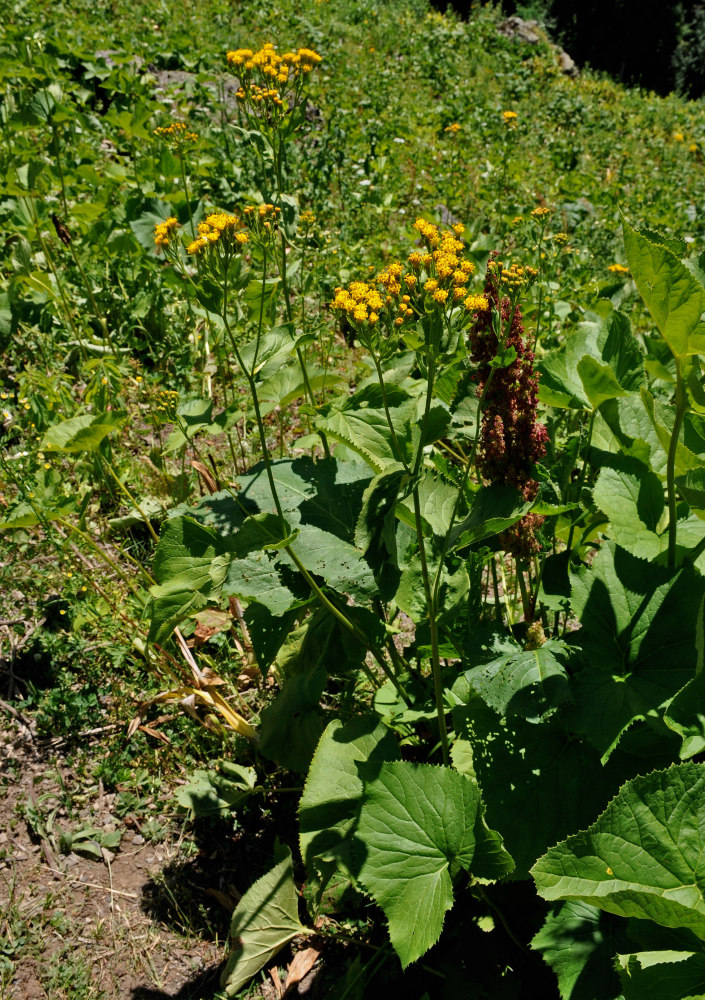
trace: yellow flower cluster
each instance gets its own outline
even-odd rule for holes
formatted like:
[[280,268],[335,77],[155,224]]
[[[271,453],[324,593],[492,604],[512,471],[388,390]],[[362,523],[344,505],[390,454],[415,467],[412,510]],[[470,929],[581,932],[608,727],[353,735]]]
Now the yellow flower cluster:
[[458,123],[454,123],[444,128],[444,131],[453,135],[457,134],[463,127]]
[[246,207],[243,211],[244,222],[251,235],[252,241],[261,246],[266,246],[272,243],[276,236],[279,217],[282,210],[270,203],[264,203],[256,206],[251,205]]
[[299,224],[305,228],[311,227],[316,221],[316,216],[310,211],[307,210],[300,213],[299,218]]
[[198,227],[199,237],[187,246],[187,253],[191,255],[199,255],[205,251],[218,246],[225,251],[238,250],[250,240],[248,234],[242,231],[242,222],[239,216],[222,213],[213,213],[206,218],[205,222],[200,223]]
[[619,264],[615,263],[608,267],[608,271],[615,274],[629,274],[629,268]]
[[423,286],[424,291],[429,294],[434,302],[439,305],[445,305],[448,300],[455,303],[460,302],[467,294],[466,285],[475,267],[470,261],[460,258],[465,246],[457,237],[465,230],[462,224],[455,225],[452,232],[440,233],[436,226],[420,218],[414,224],[414,228],[421,234],[430,252],[423,254],[414,251],[409,257],[409,262],[416,273],[423,269],[428,277]]
[[554,242],[560,245],[564,245],[568,243],[569,238],[566,233],[561,232],[554,234],[553,238]]
[[449,307],[465,302],[466,309],[477,312],[490,308],[485,296],[468,296],[467,284],[475,266],[463,256],[464,244],[458,237],[465,229],[461,224],[454,225],[453,231],[441,231],[438,226],[419,217],[413,225],[426,245],[426,250],[414,250],[409,256],[407,266],[397,261],[389,264],[367,282],[354,282],[346,288],[337,288],[332,304],[333,309],[345,314],[361,331],[381,323],[391,332],[392,327],[400,328],[406,321],[436,310],[444,311]]
[[541,218],[546,216],[550,213],[550,209],[545,206],[538,206],[532,210],[531,215],[536,218]]
[[524,287],[530,284],[534,281],[538,274],[537,270],[528,266],[519,266],[512,263],[509,267],[505,267],[502,262],[491,262],[488,266],[488,270],[494,270],[498,276],[500,282],[510,295],[517,294]]
[[464,305],[466,310],[473,313],[486,312],[489,308],[489,301],[485,295],[470,294],[465,300]]
[[374,285],[359,281],[351,283],[347,289],[339,287],[335,289],[335,296],[331,305],[333,309],[346,313],[350,319],[359,325],[375,326],[379,319],[379,314],[386,302]]
[[188,143],[196,142],[198,138],[197,134],[189,130],[185,124],[181,122],[175,122],[168,126],[155,128],[154,134],[166,140],[175,148],[179,148]]
[[674,141],[681,143],[684,142],[684,137],[683,133],[676,131],[673,133],[673,137]]
[[517,123],[518,115],[515,111],[507,110],[502,113],[502,117],[504,122],[507,126],[514,127]]
[[281,55],[277,53],[273,44],[268,42],[258,51],[245,48],[227,52],[227,61],[230,67],[236,70],[242,75],[257,73],[263,78],[285,84],[291,79],[303,74],[310,73],[321,60],[321,56],[312,49],[300,48],[295,52],[286,52]]
[[279,54],[272,43],[267,43],[257,51],[247,48],[228,51],[226,56],[228,64],[239,76],[240,86],[236,94],[237,99],[244,103],[249,103],[253,110],[269,108],[278,111],[288,111],[287,95],[292,91],[299,93],[304,78],[312,72],[322,57],[312,49],[304,48]]
[[171,238],[174,236],[179,226],[178,221],[176,217],[169,217],[166,221],[159,223],[155,227],[154,240],[157,247],[165,248],[169,246]]
[[171,390],[159,390],[156,395],[155,400],[155,407],[158,412],[165,413],[175,410],[179,400],[179,392]]

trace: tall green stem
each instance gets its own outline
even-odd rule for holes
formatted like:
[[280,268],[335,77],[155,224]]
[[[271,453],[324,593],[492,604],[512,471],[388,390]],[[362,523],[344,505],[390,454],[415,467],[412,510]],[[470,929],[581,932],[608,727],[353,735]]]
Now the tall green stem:
[[[591,414],[581,471],[578,483],[577,498],[579,503],[587,473],[588,458],[588,454],[592,436],[596,414],[597,410],[593,410]],[[573,520],[571,524],[567,544],[567,550],[569,554],[569,560],[572,549],[573,539],[577,520]]]
[[669,514],[668,537],[668,555],[667,564],[669,568],[674,568],[676,559],[677,521],[675,481],[675,462],[679,435],[687,407],[687,400],[680,359],[676,357],[676,385],[674,425],[669,445],[667,460],[667,490]]
[[190,200],[185,171],[182,153],[178,153],[178,157],[182,182],[186,199],[187,210],[189,218],[192,236],[195,239],[196,233],[190,204]]
[[[281,253],[279,267],[287,322],[293,325],[293,313],[290,299],[287,272],[287,239],[283,229],[280,229]],[[274,142],[272,147],[275,164],[275,169],[277,189],[277,200],[281,209],[283,190],[282,161],[282,144],[281,139],[278,144]],[[296,346],[296,352],[302,374],[305,392],[312,407],[316,408],[316,401],[308,374],[306,362],[300,347]],[[330,458],[331,454],[326,434],[319,430],[319,434],[326,458]]]
[[[274,479],[259,402],[257,388],[254,378],[245,364],[228,320],[228,284],[226,267],[224,283],[223,316],[224,325],[237,361],[247,381],[252,398],[266,472],[274,504],[280,520],[284,521],[282,507]],[[314,594],[319,600],[334,616],[365,648],[369,648],[373,656],[406,703],[409,704],[409,700],[402,686],[385,661],[383,653],[370,644],[363,632],[351,621],[343,613],[326,595],[303,564],[289,544],[283,548],[299,570]]]
[[[415,483],[413,490],[414,515],[422,578],[427,608],[431,646],[431,660],[435,702],[443,762],[447,767],[450,761],[448,737],[443,696],[443,689],[441,673],[436,603],[429,573],[423,530],[418,483]],[[427,375],[427,387],[424,412],[421,424],[420,436],[413,469],[413,476],[416,481],[422,465],[424,443],[435,380],[435,360],[429,356]]]

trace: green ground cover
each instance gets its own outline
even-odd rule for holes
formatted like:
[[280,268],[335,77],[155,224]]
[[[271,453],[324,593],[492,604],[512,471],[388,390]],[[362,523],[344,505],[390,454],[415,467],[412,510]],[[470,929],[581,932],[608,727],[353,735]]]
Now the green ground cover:
[[[26,829],[53,866],[77,855],[110,865],[124,857],[128,834],[195,853],[204,842],[225,874],[206,900],[163,873],[160,918],[221,948],[220,996],[267,996],[287,968],[292,996],[298,967],[323,997],[372,997],[396,987],[415,997],[683,998],[705,995],[700,856],[705,704],[702,633],[705,564],[704,279],[705,129],[701,103],[626,89],[589,71],[567,77],[547,36],[531,45],[500,33],[501,10],[477,6],[466,23],[417,1],[126,5],[0,3],[0,309],[2,713],[41,745],[59,746],[81,786],[112,797],[109,829],[72,806],[72,791],[12,801],[11,830]],[[49,917],[22,917],[15,875],[3,899],[2,989],[12,997],[23,960],[41,953]],[[51,996],[100,997],[106,990],[79,949],[74,972],[39,976]],[[217,989],[193,980],[188,996],[214,996]],[[203,918],[214,897],[223,912]]]

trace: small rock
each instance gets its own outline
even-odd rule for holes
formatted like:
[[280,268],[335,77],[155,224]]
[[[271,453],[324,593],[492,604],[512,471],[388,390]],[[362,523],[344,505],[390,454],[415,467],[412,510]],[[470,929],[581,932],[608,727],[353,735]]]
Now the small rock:
[[142,846],[145,842],[145,838],[140,834],[135,834],[132,838],[131,843],[136,846]]

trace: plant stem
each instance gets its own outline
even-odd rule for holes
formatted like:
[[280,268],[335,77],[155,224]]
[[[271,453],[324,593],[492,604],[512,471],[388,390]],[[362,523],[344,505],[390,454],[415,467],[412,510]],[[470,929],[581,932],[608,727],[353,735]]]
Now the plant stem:
[[676,385],[674,426],[669,445],[667,460],[667,489],[669,516],[668,533],[668,553],[667,564],[669,568],[674,568],[676,559],[677,521],[675,481],[675,462],[679,435],[687,407],[687,400],[680,359],[676,357],[675,361],[676,369]]
[[[293,313],[289,295],[289,291],[287,275],[287,240],[284,230],[280,227],[281,255],[279,267],[287,322],[293,325]],[[281,210],[281,205],[283,190],[282,167],[282,146],[281,141],[275,147],[273,143],[273,152],[275,163],[278,206]],[[316,408],[316,402],[308,374],[306,362],[300,347],[296,346],[296,352],[302,374],[305,391],[311,406]],[[323,431],[318,431],[325,457],[330,458],[331,454],[326,435]]]
[[[313,578],[289,544],[283,548],[297,567],[317,598],[334,616],[364,647],[369,649],[384,672],[406,703],[410,705],[409,699],[400,683],[388,666],[381,651],[371,646],[365,634],[333,604],[313,579]],[[265,467],[274,504],[280,519],[284,523],[283,511],[274,479],[258,397],[257,387],[253,376],[245,365],[227,317],[228,295],[227,270],[224,284],[223,321],[238,363],[247,380],[252,398]]]
[[371,353],[375,365],[381,389],[382,395],[383,406],[391,436],[395,456],[403,465],[408,473],[410,470],[398,440],[389,409],[385,383],[383,374],[379,360],[373,349]]
[[[578,483],[578,491],[577,498],[579,503],[585,482],[587,470],[588,458],[588,451],[590,446],[596,413],[597,411],[593,410],[591,414],[582,467]],[[569,554],[569,562],[571,558],[572,544],[576,525],[579,519],[579,517],[571,522],[567,545],[567,550]]]
[[189,193],[187,184],[183,159],[183,155],[180,153],[178,157],[182,182],[186,199],[187,210],[190,223],[192,237],[195,238],[196,234],[193,219],[190,203]]
[[[448,736],[443,697],[443,686],[441,672],[436,600],[437,594],[431,584],[426,554],[418,486],[416,481],[413,490],[414,517],[424,591],[426,601],[431,643],[431,663],[435,703],[443,761],[445,766],[449,766],[450,761]],[[423,457],[424,441],[435,381],[435,360],[429,356],[427,375],[427,390],[418,446],[412,475],[415,481],[418,479]],[[440,563],[436,579],[439,579],[442,567]]]
[[73,246],[73,243],[69,243],[69,249],[75,264],[80,273],[90,301],[94,314],[102,329],[104,342],[109,346],[115,356],[117,352],[111,336],[106,322],[99,309],[90,283],[83,267]]
[[98,453],[100,457],[121,491],[123,492],[144,522],[155,544],[159,544],[159,537],[155,531],[150,521],[141,508],[128,488],[124,485],[107,459]]

